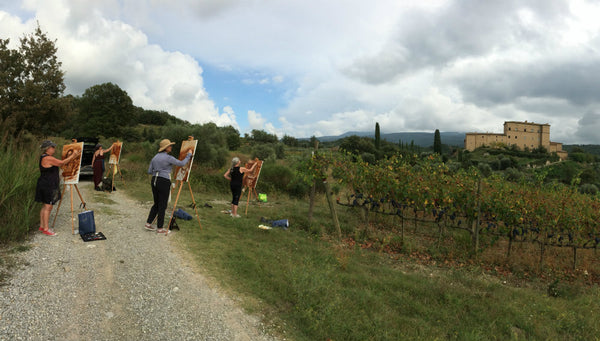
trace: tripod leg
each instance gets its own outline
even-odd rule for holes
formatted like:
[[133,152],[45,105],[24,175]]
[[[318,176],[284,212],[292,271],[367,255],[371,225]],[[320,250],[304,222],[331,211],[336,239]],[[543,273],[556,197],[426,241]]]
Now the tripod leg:
[[192,190],[191,185],[188,180],[188,185],[190,192],[191,196],[194,206],[195,213],[199,223],[200,229],[202,229],[202,228],[199,216],[197,209],[197,207],[193,194]]
[[71,183],[70,188],[70,192],[71,210],[71,214],[72,230],[72,234],[74,234],[74,219],[73,202],[73,186]]
[[247,215],[247,213],[250,197],[251,193],[250,195],[252,189],[250,187],[247,194],[247,203],[245,211],[245,215]]
[[79,197],[81,201],[81,205],[83,206],[80,206],[84,209],[86,208],[86,204],[77,186],[77,184],[74,185]]
[[55,213],[55,216],[52,224],[52,228],[54,228],[55,223],[60,207],[61,207],[62,199],[64,195],[66,188],[66,183],[63,187],[63,189],[61,195],[61,199],[59,201],[59,205],[58,203],[57,209]]
[[123,178],[120,167],[117,164],[116,166],[118,171],[121,178],[121,180],[123,183],[124,187],[126,187],[125,184],[124,178]]
[[174,203],[172,213],[166,228],[167,229],[167,233],[165,233],[165,235],[166,237],[169,233],[169,228],[171,221],[173,218],[176,207],[180,194],[182,187],[182,183],[180,180],[180,183],[178,191],[177,196]]
[[115,171],[114,166],[115,168],[114,164],[112,168],[111,166],[112,179],[111,184],[110,193],[112,193],[114,186],[114,172],[115,174],[114,169]]

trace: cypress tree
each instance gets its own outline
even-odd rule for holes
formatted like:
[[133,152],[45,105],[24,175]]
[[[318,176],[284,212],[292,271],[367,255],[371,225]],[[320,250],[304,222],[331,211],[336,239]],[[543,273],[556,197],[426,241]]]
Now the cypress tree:
[[436,153],[440,155],[442,154],[442,144],[439,130],[437,129],[436,128],[434,135],[433,149],[434,153]]
[[378,122],[376,122],[375,131],[375,149],[378,150],[380,149],[380,127]]

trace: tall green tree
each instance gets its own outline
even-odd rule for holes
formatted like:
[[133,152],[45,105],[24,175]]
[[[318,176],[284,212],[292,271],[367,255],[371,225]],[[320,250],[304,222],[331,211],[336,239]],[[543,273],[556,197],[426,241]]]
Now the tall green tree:
[[64,80],[64,73],[61,69],[62,64],[56,56],[57,49],[54,41],[50,40],[38,25],[32,34],[26,35],[20,39],[20,46],[18,51],[8,49],[9,40],[0,40],[0,109],[4,128],[9,129],[15,136],[25,131],[38,135],[50,135],[62,130],[69,117],[69,99],[61,97],[65,89]]
[[239,131],[235,128],[231,125],[221,128],[226,136],[227,145],[229,150],[231,151],[239,149],[241,145],[241,140]]
[[442,154],[442,145],[440,133],[438,129],[436,129],[434,135],[433,149],[434,153],[436,153],[440,155]]
[[278,142],[278,137],[274,134],[269,134],[267,131],[254,129],[251,132],[252,137],[250,138],[256,143],[274,143]]
[[117,85],[112,83],[106,83],[89,87],[77,101],[77,106],[79,111],[75,129],[75,134],[79,136],[90,136],[121,137],[126,128],[136,123],[134,114],[135,108],[129,95]]
[[375,148],[376,150],[380,150],[381,145],[380,128],[379,124],[380,123],[376,122],[375,131]]

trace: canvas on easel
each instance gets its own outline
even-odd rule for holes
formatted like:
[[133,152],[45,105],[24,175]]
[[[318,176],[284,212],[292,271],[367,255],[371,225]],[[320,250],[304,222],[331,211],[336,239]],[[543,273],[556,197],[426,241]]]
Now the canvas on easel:
[[62,155],[63,160],[69,157],[74,153],[79,152],[80,156],[76,157],[68,163],[60,167],[62,172],[63,182],[65,184],[76,184],[79,182],[79,178],[81,165],[81,154],[83,150],[84,142],[75,142],[70,144],[63,146]]
[[196,204],[191,186],[189,182],[189,177],[192,166],[195,153],[198,141],[193,138],[193,136],[189,136],[188,140],[183,141],[180,149],[179,160],[185,159],[186,155],[191,152],[192,154],[191,158],[185,166],[181,167],[176,167],[175,172],[175,180],[179,183],[179,187],[177,195],[173,206],[173,210],[167,226],[171,226],[171,220],[173,219],[183,184],[183,182],[187,182],[192,200],[192,205],[195,211],[196,216],[200,227],[202,230],[202,227],[197,209]]
[[123,183],[125,186],[125,183],[121,171],[119,163],[123,144],[123,142],[117,141],[113,143],[111,152],[109,160],[109,165],[110,169],[109,174],[112,178],[110,191],[111,193],[114,185],[114,177],[116,174],[118,172]]
[[191,171],[198,140],[187,140],[183,141],[180,149],[179,160],[183,160],[186,156],[188,152],[192,152],[192,157],[189,163],[182,167],[176,167],[175,172],[176,175],[174,180],[187,182]]
[[85,208],[86,204],[77,186],[79,179],[81,164],[81,157],[84,143],[73,139],[73,143],[63,146],[62,155],[63,160],[75,153],[79,153],[79,156],[64,164],[60,167],[63,185],[63,188],[61,198],[57,207],[56,214],[53,221],[52,228],[56,221],[56,219],[68,184],[70,192],[71,210],[72,233],[74,234],[74,224],[73,201],[73,187],[76,191],[81,201],[81,207]]
[[253,194],[256,200],[258,200],[258,195],[255,188],[259,178],[262,167],[263,161],[256,158],[247,162],[244,167],[247,169],[251,169],[256,162],[256,165],[252,173],[248,173],[250,172],[244,173],[242,184],[243,188],[248,190],[247,204],[245,212],[246,215],[248,209],[250,197]]

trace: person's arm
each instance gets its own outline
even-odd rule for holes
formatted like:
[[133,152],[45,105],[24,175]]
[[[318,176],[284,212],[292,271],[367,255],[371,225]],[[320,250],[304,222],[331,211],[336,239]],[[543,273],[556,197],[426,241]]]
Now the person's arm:
[[172,156],[170,156],[169,161],[170,159],[169,163],[181,167],[185,166],[191,159],[192,154],[189,152],[188,152],[183,160],[179,160],[176,158]]
[[96,151],[93,156],[92,162],[92,166],[93,166],[95,162],[96,156],[98,152]]
[[104,149],[104,152],[110,152],[113,148],[115,145],[115,143],[113,143],[108,149]]
[[153,158],[150,163],[149,166],[148,170],[147,171],[148,174],[153,174],[153,164],[154,158]]
[[244,168],[246,167],[241,167],[240,170],[240,172],[244,173],[248,172],[252,173],[253,172],[255,168],[258,163],[259,162],[254,162],[251,168],[250,169]]
[[224,176],[227,180],[231,181],[230,173],[230,169],[228,169],[224,175]]
[[57,166],[60,167],[72,161],[73,159],[81,154],[81,151],[76,151],[67,158],[63,160],[60,160],[52,156],[47,157],[43,158],[43,165]]

